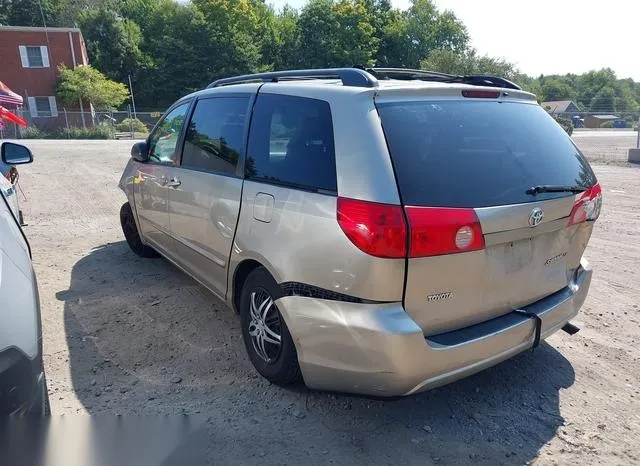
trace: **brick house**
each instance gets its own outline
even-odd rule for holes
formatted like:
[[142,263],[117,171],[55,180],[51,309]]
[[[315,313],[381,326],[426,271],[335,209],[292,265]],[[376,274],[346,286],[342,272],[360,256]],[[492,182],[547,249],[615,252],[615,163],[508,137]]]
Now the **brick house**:
[[[75,125],[81,124],[79,114],[73,116],[63,115],[55,95],[58,65],[63,64],[70,68],[88,64],[87,52],[81,31],[76,28],[55,28],[0,26],[0,55],[2,62],[0,69],[0,80],[15,92],[23,96],[26,108],[21,113],[32,125],[44,130],[52,129],[66,124]],[[77,107],[67,109],[77,112],[83,103],[79,102]],[[88,110],[85,103],[84,110]]]

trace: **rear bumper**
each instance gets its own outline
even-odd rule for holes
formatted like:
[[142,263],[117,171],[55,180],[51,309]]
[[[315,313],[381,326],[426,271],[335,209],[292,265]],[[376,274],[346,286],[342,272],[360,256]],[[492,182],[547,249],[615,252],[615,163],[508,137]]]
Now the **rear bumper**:
[[[311,388],[384,396],[408,395],[449,383],[477,372],[507,359],[531,347],[534,341],[535,322],[522,315],[513,313],[463,329],[425,338],[421,329],[404,310],[401,303],[381,304],[363,304],[324,300],[295,296],[288,296],[278,299],[278,306],[294,339],[305,384]],[[593,271],[584,259],[573,280],[568,287],[527,307],[542,319],[541,335],[543,339],[560,329],[575,316],[586,299]]]
[[42,359],[40,354],[34,359],[29,359],[26,355],[16,348],[10,348],[0,352],[0,417],[12,414],[31,414],[40,415],[44,414],[44,401],[45,391]]

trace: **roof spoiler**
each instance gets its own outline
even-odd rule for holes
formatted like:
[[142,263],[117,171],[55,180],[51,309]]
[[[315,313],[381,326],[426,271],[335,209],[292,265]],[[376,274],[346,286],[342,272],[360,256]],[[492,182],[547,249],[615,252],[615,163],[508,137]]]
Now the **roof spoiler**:
[[431,71],[400,68],[361,68],[364,69],[380,80],[388,79],[407,80],[417,80],[452,83],[459,83],[480,86],[485,86],[511,89],[522,90],[520,86],[502,77],[487,75],[456,75]]

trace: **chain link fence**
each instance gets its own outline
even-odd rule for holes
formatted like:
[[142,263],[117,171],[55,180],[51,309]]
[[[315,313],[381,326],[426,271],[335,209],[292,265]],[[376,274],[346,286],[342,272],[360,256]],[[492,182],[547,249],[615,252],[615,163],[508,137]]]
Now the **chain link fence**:
[[[0,127],[0,138],[24,139],[39,138],[72,139],[140,139],[146,137],[164,113],[164,110],[150,111],[146,110],[134,112],[130,109],[126,111],[85,111],[58,109],[45,115],[33,116],[25,107],[16,109],[15,114],[28,121],[28,128],[21,128],[14,124],[5,122]],[[549,112],[555,116],[559,116],[571,121],[576,131],[586,131],[606,129],[627,130],[637,130],[640,117],[640,112],[620,112],[612,110],[606,110],[595,112]]]
[[10,123],[5,123],[0,130],[0,138],[28,139],[33,138],[76,139],[137,139],[144,138],[152,129],[163,114],[165,110],[136,112],[130,111],[86,111],[68,110],[64,108],[42,115],[34,116],[24,108],[19,108],[14,112],[29,123],[26,129]]
[[585,112],[581,111],[575,112],[550,112],[552,115],[562,117],[570,120],[576,129],[637,129],[640,116],[640,111],[626,111],[606,110],[599,111],[591,111]]

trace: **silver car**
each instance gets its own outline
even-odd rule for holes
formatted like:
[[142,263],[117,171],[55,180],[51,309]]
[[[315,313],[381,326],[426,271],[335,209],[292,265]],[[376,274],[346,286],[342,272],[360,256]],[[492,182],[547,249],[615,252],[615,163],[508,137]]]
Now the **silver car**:
[[276,72],[223,79],[174,103],[145,142],[136,144],[120,183],[129,200],[121,209],[123,231],[132,251],[143,257],[163,255],[240,313],[244,343],[256,371],[274,383],[287,384],[303,379],[308,387],[383,396],[409,395],[465,377],[529,349],[561,328],[572,334],[579,329],[569,323],[585,300],[593,272],[582,256],[601,208],[602,192],[590,165],[560,126],[537,104],[534,96],[501,77],[457,76],[410,70],[348,68]]

